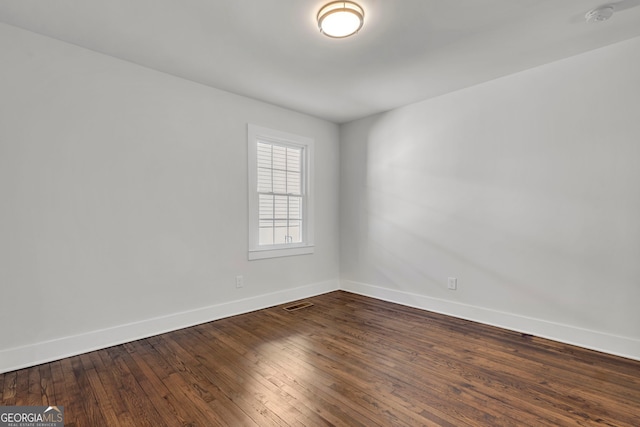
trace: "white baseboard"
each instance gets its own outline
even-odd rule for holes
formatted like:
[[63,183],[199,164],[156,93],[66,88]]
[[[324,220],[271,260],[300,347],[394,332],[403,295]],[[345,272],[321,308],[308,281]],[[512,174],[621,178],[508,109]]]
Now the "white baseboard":
[[350,292],[374,298],[516,331],[636,360],[640,360],[640,340],[608,334],[551,322],[430,297],[346,280],[332,280],[220,304],[95,331],[0,351],[0,373],[7,372],[48,362],[188,327],[293,301],[341,289]]
[[126,324],[82,334],[0,351],[0,373],[7,372],[109,347],[219,319],[249,312],[321,294],[340,289],[338,279],[295,288],[215,305],[132,323]]
[[640,340],[598,332],[581,328],[513,314],[426,296],[347,280],[341,280],[340,288],[346,291],[386,301],[473,321],[569,344],[635,360],[640,360]]

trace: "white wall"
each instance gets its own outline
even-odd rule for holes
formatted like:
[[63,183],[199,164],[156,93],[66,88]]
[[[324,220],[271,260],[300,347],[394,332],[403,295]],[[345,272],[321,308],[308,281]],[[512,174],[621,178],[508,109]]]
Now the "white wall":
[[[0,296],[0,372],[190,324],[336,289],[339,285],[338,202],[338,125],[197,84],[15,28],[0,23]],[[314,138],[316,151],[316,249],[313,255],[247,262],[247,122]],[[235,275],[244,275],[245,288],[235,289]]]
[[[341,276],[343,288],[362,293],[640,359],[640,37],[631,40],[341,126]],[[458,291],[446,290],[449,276],[459,278]]]

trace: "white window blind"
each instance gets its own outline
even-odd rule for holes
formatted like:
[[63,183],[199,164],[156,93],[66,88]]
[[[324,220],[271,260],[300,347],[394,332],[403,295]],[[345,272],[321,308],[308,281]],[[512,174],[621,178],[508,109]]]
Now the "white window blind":
[[296,243],[302,242],[303,210],[303,195],[302,190],[303,164],[302,160],[304,152],[302,147],[289,147],[261,141],[257,143],[257,170],[259,206],[259,245],[274,245]]

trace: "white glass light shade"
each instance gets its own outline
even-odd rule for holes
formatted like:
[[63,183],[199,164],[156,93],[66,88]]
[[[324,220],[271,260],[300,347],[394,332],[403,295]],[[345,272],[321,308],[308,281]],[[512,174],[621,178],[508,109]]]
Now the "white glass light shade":
[[342,38],[347,37],[357,32],[362,28],[364,21],[364,11],[360,6],[353,2],[347,1],[336,1],[326,5],[320,9],[317,16],[318,24],[321,32],[329,37],[338,38]]

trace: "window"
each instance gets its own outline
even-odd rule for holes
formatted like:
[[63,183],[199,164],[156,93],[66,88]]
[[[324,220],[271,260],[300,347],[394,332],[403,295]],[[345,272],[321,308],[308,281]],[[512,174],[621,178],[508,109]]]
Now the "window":
[[248,129],[249,178],[249,260],[313,253],[313,185],[311,169],[313,152],[313,139],[264,128],[249,124]]

